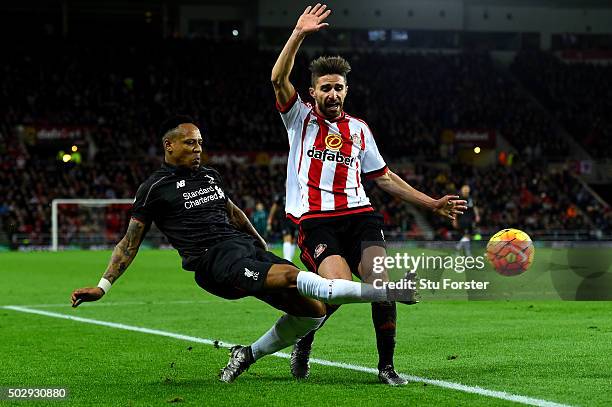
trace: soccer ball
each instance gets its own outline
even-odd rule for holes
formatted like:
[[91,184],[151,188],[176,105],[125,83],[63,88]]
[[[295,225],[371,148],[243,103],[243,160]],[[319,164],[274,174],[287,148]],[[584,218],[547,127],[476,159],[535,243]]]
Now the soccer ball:
[[486,250],[488,260],[498,273],[507,276],[512,276],[522,274],[529,268],[533,261],[535,249],[533,243],[528,235],[523,231],[516,229],[503,229],[492,236],[487,245]]

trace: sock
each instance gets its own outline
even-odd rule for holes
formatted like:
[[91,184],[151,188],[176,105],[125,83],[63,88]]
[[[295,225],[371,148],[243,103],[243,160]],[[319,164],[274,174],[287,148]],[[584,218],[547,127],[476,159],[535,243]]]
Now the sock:
[[295,250],[296,249],[292,248],[293,245],[289,242],[284,242],[283,245],[283,257],[285,260],[292,261],[294,252]]
[[380,370],[389,365],[393,366],[393,359],[395,346],[396,324],[397,315],[395,302],[379,302],[371,304],[372,314],[372,319],[376,335],[377,348],[379,356],[378,369]]
[[472,256],[471,249],[471,242],[470,238],[466,237],[466,241],[464,243],[464,247],[466,256]]
[[285,314],[275,323],[273,327],[258,339],[251,345],[252,354],[255,361],[266,355],[274,353],[295,343],[302,337],[312,330],[319,328],[325,317],[301,317]]
[[296,244],[292,243],[290,245],[290,261],[293,261],[293,259],[296,249]]
[[303,348],[307,347],[310,348],[314,340],[314,337],[316,333],[324,324],[329,318],[339,307],[339,305],[335,305],[325,304],[326,308],[326,315],[318,328],[311,331],[303,337],[298,341],[299,345]]
[[361,302],[373,302],[386,301],[388,298],[387,291],[383,289],[376,289],[373,285],[361,283],[340,279],[326,279],[311,272],[299,271],[297,279],[297,288],[299,293],[307,297],[317,299],[330,304],[339,304]]
[[463,249],[465,255],[466,251],[467,253],[466,243],[469,243],[469,238],[468,238],[465,236],[463,236],[460,240],[456,246],[457,249],[460,253]]

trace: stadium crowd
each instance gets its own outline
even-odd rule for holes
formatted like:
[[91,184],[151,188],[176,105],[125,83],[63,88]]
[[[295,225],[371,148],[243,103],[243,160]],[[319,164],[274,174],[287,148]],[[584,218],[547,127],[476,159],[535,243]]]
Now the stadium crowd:
[[[286,148],[283,131],[273,107],[273,93],[268,79],[275,55],[273,51],[260,51],[250,43],[230,42],[217,44],[193,40],[134,45],[58,43],[14,48],[14,57],[3,66],[0,88],[3,122],[11,126],[23,124],[87,126],[95,130],[97,142],[107,143],[114,159],[117,149],[133,157],[147,152],[161,118],[174,111],[189,113],[205,126],[208,146],[213,149],[282,151]],[[566,155],[567,147],[561,139],[549,142],[555,131],[550,117],[540,108],[485,54],[470,53],[450,54],[392,54],[347,52],[343,54],[352,64],[346,110],[353,115],[366,118],[389,156],[438,158],[442,130],[496,130],[520,151],[529,147],[548,157],[558,158]],[[296,62],[295,82],[305,100],[309,84],[308,57],[301,53]]]
[[516,148],[518,152],[527,154],[539,159],[545,157],[556,159],[566,156],[568,149],[567,143],[561,138],[555,137],[555,128],[552,118],[501,70],[496,67],[489,55],[474,53],[446,54],[395,54],[383,55],[372,53],[346,55],[354,69],[349,76],[349,92],[347,110],[366,117],[380,141],[383,151],[394,156],[402,156],[440,159],[441,135],[445,129],[464,130],[495,130]]
[[600,158],[609,158],[612,153],[612,147],[609,141],[612,139],[612,76],[612,66],[587,63],[564,63],[558,58],[550,54],[538,51],[523,51],[517,55],[512,66],[512,70],[538,97],[579,143],[585,147],[592,156]]
[[[478,208],[482,220],[475,230],[485,234],[491,234],[503,228],[514,227],[524,230],[535,236],[548,235],[554,231],[563,231],[567,234],[558,238],[571,237],[572,233],[580,233],[582,237],[597,238],[612,231],[612,210],[605,208],[565,169],[560,168],[553,172],[546,171],[544,166],[531,162],[517,163],[514,167],[499,166],[482,169],[462,166],[454,166],[448,169],[421,166],[410,172],[403,172],[404,179],[413,179],[413,184],[437,197],[446,194],[458,194],[462,185],[467,184],[471,189],[471,197]],[[428,216],[429,223],[434,227],[437,237],[444,239],[454,239],[458,235],[445,220],[434,216]]]
[[[472,189],[472,196],[483,220],[477,229],[486,235],[504,227],[519,227],[530,233],[545,234],[552,230],[581,231],[592,230],[591,237],[612,233],[612,210],[603,208],[566,170],[548,174],[543,167],[532,164],[519,164],[514,168],[498,167],[479,170],[468,167],[455,167],[451,169],[438,169],[419,165],[409,170],[396,171],[415,187],[432,195],[457,194],[462,185],[467,183]],[[0,189],[5,198],[2,204],[3,222],[7,233],[27,238],[29,244],[48,244],[51,218],[50,201],[57,197],[124,198],[133,196],[140,180],[161,163],[157,157],[143,162],[128,161],[77,166],[57,163],[54,167],[34,164],[28,169],[3,169]],[[252,217],[258,202],[269,211],[276,194],[284,194],[285,165],[240,165],[228,163],[215,165],[225,179],[229,196]],[[66,206],[60,209],[60,235],[65,243],[78,234],[82,238],[90,234],[100,235],[102,230],[106,241],[112,242],[120,238],[126,226],[128,205],[118,205],[102,210],[89,211],[86,207]],[[407,206],[369,184],[368,190],[376,209],[383,214],[387,233],[394,238],[423,238],[423,232],[417,225]],[[455,239],[458,234],[448,221],[428,215],[427,220],[434,229],[436,238]],[[279,240],[280,220],[277,216],[272,231],[267,237],[274,241]]]
[[[273,106],[273,92],[268,80],[275,53],[258,50],[253,44],[237,42],[215,44],[198,41],[169,41],[131,46],[116,44],[43,43],[11,49],[12,58],[1,65],[0,85],[0,219],[8,237],[25,236],[30,244],[46,244],[50,229],[50,201],[55,198],[132,198],[138,185],[158,165],[162,152],[157,127],[162,118],[175,111],[190,114],[202,128],[207,151],[287,151],[285,130]],[[387,54],[362,52],[344,54],[352,65],[346,111],[369,121],[383,153],[390,161],[454,160],[451,153],[441,151],[440,136],[445,129],[495,129],[528,158],[540,161],[562,157],[569,147],[561,140],[549,141],[555,133],[553,119],[484,54]],[[583,191],[566,174],[548,175],[537,167],[523,165],[512,168],[449,174],[419,167],[413,172],[422,178],[407,174],[419,188],[434,194],[456,192],[465,179],[469,179],[490,225],[523,225],[527,228],[585,228],[593,222],[609,229],[609,217],[595,210],[590,221],[587,202],[582,202]],[[231,197],[250,214],[259,200],[269,209],[274,194],[284,194],[285,165],[266,166],[222,165],[221,171],[230,187]],[[421,234],[410,213],[401,205],[375,194],[375,201],[391,231],[412,236]],[[80,131],[76,139],[38,139],[23,128],[63,127]],[[302,53],[296,62],[295,82],[305,100],[309,84],[308,57]],[[97,215],[85,215],[61,222],[62,234],[68,237],[91,224]],[[57,150],[70,148],[71,143],[77,143],[83,156],[82,163],[58,161]],[[104,214],[113,226],[108,232],[110,241],[121,233],[125,222],[118,211]],[[562,216],[573,205],[580,209],[575,216]],[[445,236],[440,223],[435,223],[440,236]]]

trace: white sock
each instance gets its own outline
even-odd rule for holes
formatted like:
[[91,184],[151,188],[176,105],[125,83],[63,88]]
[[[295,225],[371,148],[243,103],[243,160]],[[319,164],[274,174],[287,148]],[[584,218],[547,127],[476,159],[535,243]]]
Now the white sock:
[[290,251],[289,255],[290,259],[289,261],[293,261],[293,259],[296,249],[296,244],[292,243],[291,243],[290,247]]
[[291,242],[284,242],[283,245],[283,257],[285,260],[292,261],[294,252],[295,252],[295,249],[294,244],[293,246]]
[[464,250],[466,240],[467,240],[466,236],[463,236],[460,240],[456,245],[456,247],[457,251],[462,252],[460,251]]
[[465,255],[467,256],[471,256],[471,241],[469,237],[465,236],[463,236],[460,241],[460,245],[463,247]]
[[463,243],[464,241],[462,237],[458,243],[457,241],[455,248],[456,246],[456,250],[460,252],[462,249],[463,247]]
[[304,296],[320,300],[329,304],[340,304],[360,302],[380,302],[389,300],[386,290],[382,289],[376,289],[372,285],[340,279],[328,279],[321,277],[314,273],[310,272],[300,271],[297,277],[297,286],[298,292]]
[[472,256],[471,249],[471,241],[469,238],[465,238],[467,239],[464,243],[465,246],[464,247],[466,255],[467,256],[471,257]]
[[325,317],[316,318],[310,317],[301,317],[285,314],[276,322],[272,328],[251,345],[251,349],[255,361],[266,355],[274,353],[296,343],[301,338],[310,332],[311,330],[316,329],[321,325]]

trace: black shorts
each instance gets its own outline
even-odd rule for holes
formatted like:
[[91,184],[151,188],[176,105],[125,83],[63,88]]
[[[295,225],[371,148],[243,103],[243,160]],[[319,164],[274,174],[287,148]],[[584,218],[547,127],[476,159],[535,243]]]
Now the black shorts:
[[255,245],[254,239],[239,237],[222,242],[210,248],[202,258],[195,272],[195,280],[200,287],[213,294],[226,299],[236,299],[248,296],[258,296],[262,294],[263,288],[269,269],[275,264],[293,264]]
[[460,216],[458,222],[458,229],[465,235],[472,235],[473,233],[473,228],[474,222],[472,218],[468,217],[464,218],[463,216]]
[[362,250],[370,246],[378,246],[385,247],[385,243],[383,231],[383,216],[377,213],[369,212],[367,213],[324,218],[313,218],[302,221],[299,226],[298,246],[301,250],[301,260],[311,272],[316,272],[322,261],[326,258],[333,255],[340,255],[347,261],[352,273],[357,275],[358,266],[361,260]]
[[281,223],[282,229],[281,229],[283,237],[287,235],[289,235],[293,238],[295,238],[297,231],[297,225],[290,220],[286,218],[284,218]]

